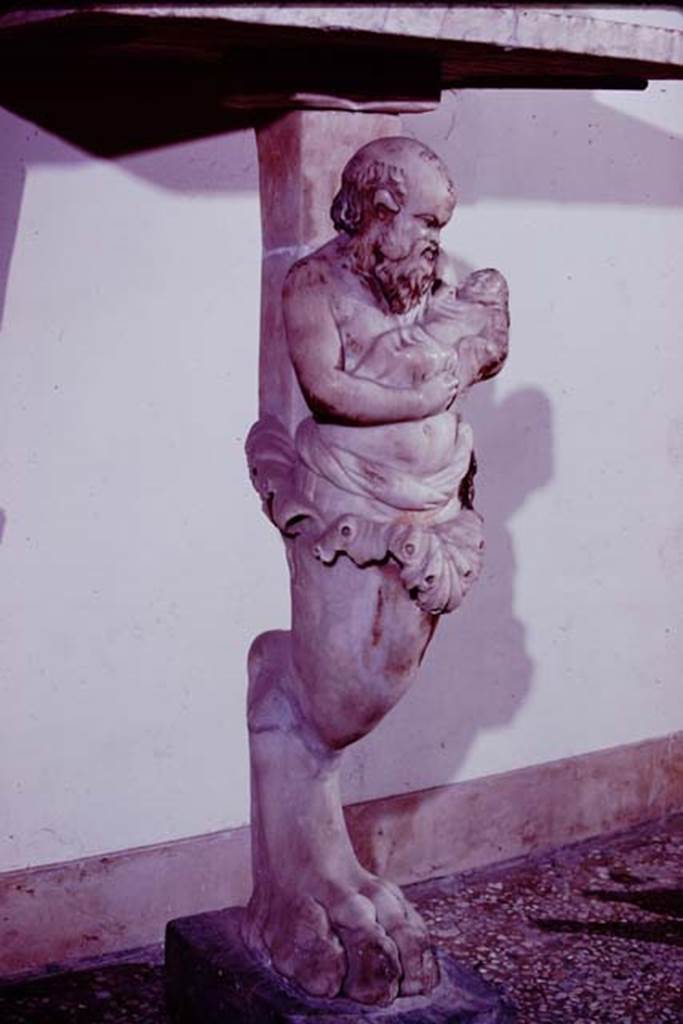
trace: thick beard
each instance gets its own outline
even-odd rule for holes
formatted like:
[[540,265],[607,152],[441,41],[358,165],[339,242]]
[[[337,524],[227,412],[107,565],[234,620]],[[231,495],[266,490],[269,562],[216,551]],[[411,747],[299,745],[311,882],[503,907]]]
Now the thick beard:
[[397,314],[407,313],[416,306],[432,288],[436,279],[436,260],[427,258],[422,252],[397,260],[388,260],[380,252],[376,252],[376,260],[372,272],[392,313]]

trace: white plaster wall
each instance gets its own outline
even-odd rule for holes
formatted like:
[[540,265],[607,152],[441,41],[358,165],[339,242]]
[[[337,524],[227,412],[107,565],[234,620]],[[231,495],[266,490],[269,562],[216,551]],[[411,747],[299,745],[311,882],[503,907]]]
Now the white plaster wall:
[[[286,572],[278,541],[247,482],[241,445],[255,415],[260,247],[255,145],[242,133],[109,162],[94,160],[4,111],[0,115],[0,267],[8,265],[0,347],[1,501],[7,519],[0,551],[1,778],[0,869],[5,870],[173,839],[242,824],[248,817],[246,738],[243,716],[246,650],[253,635],[288,621]],[[683,85],[655,82],[645,94],[488,92],[447,95],[439,112],[406,119],[405,129],[434,147],[455,171],[462,203],[444,239],[466,269],[492,264],[507,273],[513,296],[512,354],[503,375],[467,402],[480,456],[478,503],[487,520],[489,551],[484,576],[462,610],[441,624],[419,685],[368,740],[351,751],[344,784],[348,800],[405,791],[661,735],[683,727],[680,689],[683,552],[681,288]]]
[[677,284],[683,252],[683,179],[680,174],[683,127],[683,86],[657,82],[645,94],[479,93],[449,98],[430,119],[405,118],[405,126],[445,156],[460,185],[461,204],[444,240],[468,268],[498,266],[509,279],[512,298],[511,356],[499,379],[474,391],[465,410],[475,429],[480,466],[477,503],[486,520],[488,554],[483,577],[460,611],[442,622],[426,660],[422,682],[353,756],[348,791],[372,795],[429,786],[451,778],[473,777],[672,732],[683,727],[681,607],[683,603],[683,418],[681,407],[683,298]]
[[[3,411],[2,500],[7,519],[0,554],[2,570],[2,867],[46,862],[214,830],[246,820],[248,779],[243,711],[245,653],[254,631],[285,616],[285,578],[276,534],[265,527],[245,475],[243,440],[256,414],[260,232],[254,141],[247,133],[109,163],[85,158],[72,148],[4,112],[2,125],[5,196],[20,208],[6,294],[0,358],[0,404]],[[19,195],[17,170],[25,164],[23,194]]]

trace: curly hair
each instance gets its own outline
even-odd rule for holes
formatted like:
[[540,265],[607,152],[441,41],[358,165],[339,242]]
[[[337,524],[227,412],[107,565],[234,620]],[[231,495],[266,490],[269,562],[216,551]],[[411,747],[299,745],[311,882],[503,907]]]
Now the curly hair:
[[386,190],[399,208],[406,199],[407,181],[410,165],[416,160],[432,166],[436,173],[443,177],[444,183],[455,199],[453,185],[447,170],[438,156],[425,145],[412,138],[397,136],[376,139],[366,144],[353,155],[343,170],[341,187],[334,199],[330,212],[336,230],[351,235],[357,234],[373,211],[375,195],[378,189]]
[[336,230],[351,235],[356,234],[363,224],[366,214],[372,207],[372,201],[376,190],[380,188],[387,189],[398,205],[402,205],[405,198],[405,171],[399,166],[377,158],[368,160],[367,145],[355,154],[343,170],[341,187],[333,201],[330,212]]

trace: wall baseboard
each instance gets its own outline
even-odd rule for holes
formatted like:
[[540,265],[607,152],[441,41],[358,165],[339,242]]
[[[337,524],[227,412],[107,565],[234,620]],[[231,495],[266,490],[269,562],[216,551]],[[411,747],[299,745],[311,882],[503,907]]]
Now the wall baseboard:
[[[403,884],[495,863],[624,829],[683,810],[683,734],[667,736],[409,794],[389,797],[347,807],[346,814],[356,849],[365,865]],[[246,902],[251,888],[248,827],[137,849],[0,875],[0,975],[9,976],[161,942],[166,922],[172,918]]]

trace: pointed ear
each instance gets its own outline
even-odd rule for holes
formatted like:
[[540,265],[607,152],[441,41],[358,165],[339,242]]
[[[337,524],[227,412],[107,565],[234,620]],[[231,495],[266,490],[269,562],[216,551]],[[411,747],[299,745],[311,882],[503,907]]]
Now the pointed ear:
[[373,198],[373,205],[375,209],[382,207],[394,215],[400,211],[400,207],[389,190],[385,188],[380,188],[375,191]]

